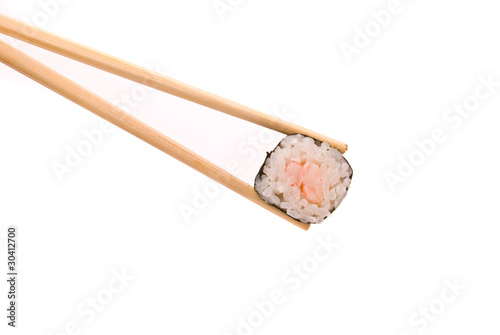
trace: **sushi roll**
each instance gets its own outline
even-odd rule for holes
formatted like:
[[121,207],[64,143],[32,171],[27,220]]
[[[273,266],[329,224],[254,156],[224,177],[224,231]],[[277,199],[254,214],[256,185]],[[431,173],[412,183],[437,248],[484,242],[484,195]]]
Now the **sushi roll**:
[[301,222],[313,224],[320,223],[332,213],[340,204],[345,197],[351,182],[353,173],[352,168],[339,151],[325,142],[321,142],[310,137],[300,134],[287,135],[266,158],[260,170],[255,179],[254,189],[258,193],[259,197],[267,203],[276,207],[291,217]]

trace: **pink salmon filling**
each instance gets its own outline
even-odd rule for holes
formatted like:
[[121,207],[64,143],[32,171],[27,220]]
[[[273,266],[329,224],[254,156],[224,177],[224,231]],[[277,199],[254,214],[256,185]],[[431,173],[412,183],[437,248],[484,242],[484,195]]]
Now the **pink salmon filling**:
[[317,164],[308,162],[304,164],[298,162],[292,161],[286,165],[286,172],[289,177],[291,182],[291,186],[299,186],[302,194],[310,203],[321,204],[324,198],[323,191],[322,191],[324,179],[321,173],[320,168]]

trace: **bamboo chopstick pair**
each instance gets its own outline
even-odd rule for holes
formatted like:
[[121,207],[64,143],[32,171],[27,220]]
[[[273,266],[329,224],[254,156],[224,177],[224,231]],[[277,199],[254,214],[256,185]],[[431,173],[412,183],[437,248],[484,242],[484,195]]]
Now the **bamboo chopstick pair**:
[[[150,87],[242,119],[285,134],[300,133],[328,143],[343,154],[347,149],[347,145],[341,142],[226,99],[117,58],[105,54],[0,14],[0,33],[4,34],[69,58]],[[0,40],[0,62],[25,75],[104,119],[128,132],[248,199],[298,227],[306,230],[311,226],[295,220],[275,207],[268,204],[261,199],[251,186],[134,117],[64,76],[4,42]]]

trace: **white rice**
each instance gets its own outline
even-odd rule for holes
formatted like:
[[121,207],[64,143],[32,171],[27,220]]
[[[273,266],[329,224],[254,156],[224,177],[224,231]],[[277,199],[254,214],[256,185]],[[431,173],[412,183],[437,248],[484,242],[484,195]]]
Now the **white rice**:
[[[338,150],[334,149],[327,143],[317,141],[310,137],[295,133],[284,138],[267,158],[259,174],[255,180],[255,190],[264,201],[280,209],[293,218],[304,223],[320,223],[337,208],[345,197],[351,181],[352,173],[351,167]],[[287,171],[287,167],[290,162],[304,166],[307,162],[318,165],[322,181],[317,185],[321,189],[315,202],[308,200],[303,190],[303,185],[297,185]]]

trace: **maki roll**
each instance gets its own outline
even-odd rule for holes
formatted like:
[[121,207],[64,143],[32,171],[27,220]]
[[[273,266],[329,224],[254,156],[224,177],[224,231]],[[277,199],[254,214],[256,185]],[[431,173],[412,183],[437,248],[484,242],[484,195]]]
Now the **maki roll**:
[[336,209],[345,197],[350,184],[353,172],[351,167],[339,151],[325,142],[321,142],[310,137],[300,134],[293,134],[286,137],[280,142],[272,152],[268,153],[263,165],[255,179],[254,189],[258,193],[259,197],[267,203],[276,207],[294,219],[304,223],[320,223]]

